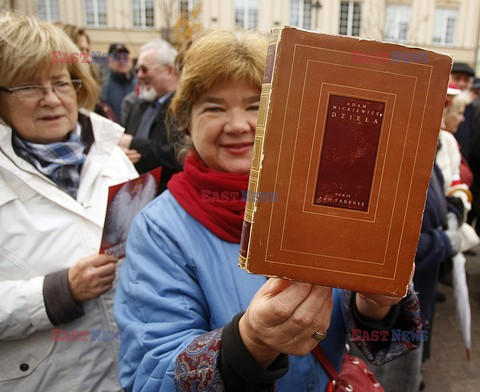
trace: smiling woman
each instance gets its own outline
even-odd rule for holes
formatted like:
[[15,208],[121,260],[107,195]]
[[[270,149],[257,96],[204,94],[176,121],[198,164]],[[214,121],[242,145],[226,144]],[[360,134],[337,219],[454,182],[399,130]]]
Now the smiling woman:
[[[6,24],[2,25],[0,48],[2,55],[2,60],[0,64],[1,85],[8,88],[17,87],[22,84],[38,84],[39,79],[48,79],[54,74],[66,70],[72,79],[81,79],[84,87],[78,91],[77,96],[79,106],[89,109],[93,108],[99,93],[99,87],[88,71],[87,64],[79,63],[66,63],[58,64],[52,63],[52,54],[55,48],[63,53],[72,54],[78,52],[78,48],[70,41],[64,40],[65,34],[58,35],[58,29],[51,25],[46,25],[44,30],[39,30],[37,26],[28,26],[28,22],[23,22],[28,29],[18,29],[15,23]],[[9,15],[8,19],[12,21],[17,17]],[[13,41],[9,41],[9,37],[13,37]],[[30,30],[35,28],[35,34]]]
[[[134,221],[127,242],[126,259],[121,268],[115,300],[115,316],[121,332],[120,381],[125,391],[274,391],[326,390],[328,376],[310,352],[319,342],[338,371],[343,356],[346,326],[365,329],[364,321],[375,323],[373,329],[388,329],[398,322],[407,329],[418,327],[417,319],[408,316],[419,310],[414,292],[400,304],[398,298],[349,293],[327,287],[260,276],[250,275],[238,267],[237,263],[246,199],[262,195],[249,195],[247,191],[264,66],[267,52],[267,41],[264,36],[251,32],[213,31],[195,39],[185,54],[180,83],[170,106],[177,126],[172,132],[185,135],[183,149],[186,154],[183,172],[173,176],[164,192],[141,212]],[[364,347],[371,359],[392,358],[407,350],[407,345],[386,344]]]
[[68,72],[65,68],[54,71],[48,80],[38,80],[35,84],[29,85],[22,84],[18,87],[1,89],[5,94],[0,95],[0,114],[7,124],[11,124],[20,137],[34,143],[49,143],[65,141],[71,131],[76,125],[78,114],[77,100],[76,93],[82,87],[81,80],[72,81]]
[[196,151],[208,167],[219,171],[244,174],[249,173],[253,151],[254,137],[259,105],[260,93],[259,88],[241,82],[237,87],[225,82],[206,91],[192,106],[192,114],[190,135]]
[[[99,342],[89,338],[90,331],[98,330],[115,335],[117,330],[112,318],[112,288],[116,273],[116,257],[98,254],[103,227],[109,186],[138,176],[128,159],[116,145],[123,131],[122,127],[79,107],[90,108],[97,101],[98,87],[88,71],[88,63],[51,63],[51,53],[55,51],[71,54],[78,50],[69,38],[56,27],[31,17],[0,14],[0,162],[0,351],[0,390],[11,391],[120,391],[116,376],[116,353],[118,341],[112,340]],[[77,336],[76,339],[57,339],[59,329],[66,336]],[[83,339],[77,339],[80,330]]]

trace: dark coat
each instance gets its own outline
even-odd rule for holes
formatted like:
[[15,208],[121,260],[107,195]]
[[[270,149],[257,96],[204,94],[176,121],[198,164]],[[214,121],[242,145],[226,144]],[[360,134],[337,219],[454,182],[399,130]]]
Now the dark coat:
[[110,71],[108,79],[102,89],[102,101],[110,106],[114,113],[116,122],[120,123],[121,117],[121,104],[124,97],[134,90],[137,82],[134,72],[132,71],[128,78],[124,75]]
[[468,161],[471,170],[473,174],[473,183],[471,187],[471,190],[473,194],[473,201],[471,215],[471,220],[469,217],[469,222],[473,220],[473,216],[477,216],[477,221],[476,226],[477,234],[480,229],[479,221],[478,220],[480,216],[480,99],[476,99],[469,107],[471,107],[473,112],[470,131],[470,153]]
[[456,138],[460,146],[460,150],[463,157],[470,163],[470,157],[471,151],[470,146],[471,134],[472,130],[471,130],[474,113],[474,107],[470,104],[465,107],[464,118],[464,122],[460,123],[457,130],[455,134],[455,138]]
[[138,151],[142,156],[139,162],[135,164],[137,171],[142,174],[159,166],[162,166],[162,175],[159,192],[161,192],[166,189],[166,185],[172,175],[182,170],[182,166],[177,161],[173,145],[168,140],[165,119],[166,113],[172,97],[169,97],[166,101],[161,104],[160,110],[152,124],[150,134],[148,139],[143,139],[135,138],[143,114],[151,103],[141,99],[136,102],[132,108],[126,119],[125,125],[126,133],[134,136],[131,143],[130,148]]
[[443,191],[443,180],[441,172],[435,163],[429,185],[419,241],[416,254],[415,261],[414,287],[419,296],[422,319],[424,322],[430,320],[432,316],[432,308],[435,297],[438,275],[441,263],[447,260],[452,250],[449,240],[443,229],[446,221],[446,214],[448,210],[447,201]]

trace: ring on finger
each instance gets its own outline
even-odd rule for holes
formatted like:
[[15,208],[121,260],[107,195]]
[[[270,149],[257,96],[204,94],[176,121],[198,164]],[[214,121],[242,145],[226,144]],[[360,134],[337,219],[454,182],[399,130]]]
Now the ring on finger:
[[311,336],[318,341],[320,341],[326,338],[327,334],[327,331],[323,332],[319,330],[318,330]]

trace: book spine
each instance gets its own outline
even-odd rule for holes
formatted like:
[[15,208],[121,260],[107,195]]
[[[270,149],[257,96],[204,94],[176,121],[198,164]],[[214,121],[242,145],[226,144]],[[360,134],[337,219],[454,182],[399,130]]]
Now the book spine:
[[269,110],[272,81],[274,70],[277,48],[282,29],[278,28],[271,31],[269,39],[268,49],[260,99],[259,113],[257,122],[252,163],[250,173],[244,219],[240,244],[240,252],[238,262],[241,268],[248,270],[248,252],[252,221],[253,223],[256,207],[256,200],[257,188],[262,166],[261,162],[263,154],[263,147],[268,114]]

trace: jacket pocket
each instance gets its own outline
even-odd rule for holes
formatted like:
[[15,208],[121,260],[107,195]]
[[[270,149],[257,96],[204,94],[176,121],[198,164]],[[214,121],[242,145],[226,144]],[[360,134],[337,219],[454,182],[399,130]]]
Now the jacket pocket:
[[[52,338],[51,331],[48,330],[35,333],[24,339],[19,340],[5,341],[0,341],[0,382],[20,378],[26,377],[34,372],[45,358],[47,358],[54,348],[55,342]],[[41,378],[42,374],[37,374],[37,377]]]

